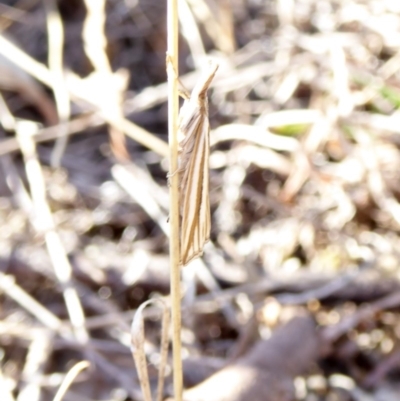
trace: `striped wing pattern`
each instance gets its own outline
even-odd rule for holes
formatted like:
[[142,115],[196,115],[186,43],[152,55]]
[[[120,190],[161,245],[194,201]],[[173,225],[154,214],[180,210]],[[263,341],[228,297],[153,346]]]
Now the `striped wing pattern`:
[[179,144],[178,162],[180,201],[180,213],[181,217],[180,228],[180,243],[181,265],[185,265],[195,258],[202,255],[204,246],[210,237],[211,222],[209,192],[209,174],[210,130],[208,114],[207,90],[219,65],[210,62],[209,68],[194,89],[190,98],[186,101],[180,112],[179,134],[184,137]]

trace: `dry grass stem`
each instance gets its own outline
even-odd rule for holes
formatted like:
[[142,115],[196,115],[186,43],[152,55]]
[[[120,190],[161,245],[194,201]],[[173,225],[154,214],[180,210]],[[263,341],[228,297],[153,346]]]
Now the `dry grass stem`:
[[77,340],[83,344],[88,341],[88,334],[84,326],[84,313],[77,293],[71,281],[72,275],[72,268],[67,257],[63,244],[56,230],[56,227],[46,197],[46,192],[45,183],[42,171],[35,149],[35,145],[32,136],[38,128],[33,122],[19,122],[16,128],[16,132],[25,161],[25,166],[30,188],[34,209],[33,225],[40,234],[44,235],[48,252],[53,264],[54,271],[59,281],[63,288],[63,293],[65,302]]
[[[85,51],[95,70],[93,74],[98,74],[101,91],[98,95],[97,103],[100,105],[100,109],[105,116],[107,116],[109,121],[123,121],[122,101],[123,97],[123,93],[126,89],[126,83],[122,81],[127,77],[121,77],[120,85],[116,85],[114,76],[106,53],[107,39],[104,32],[105,28],[105,8],[106,4],[105,0],[85,0],[85,4],[87,9],[87,13],[83,29],[83,38]],[[123,130],[118,129],[112,122],[110,128],[111,147],[116,157],[121,160],[125,160],[129,158],[127,152]]]
[[[169,257],[171,306],[172,328],[173,384],[175,401],[182,401],[183,384],[181,332],[181,296],[180,263],[179,222],[179,199],[178,176],[173,174],[170,178],[170,228]],[[169,158],[169,171],[173,172],[177,171],[178,165],[178,111],[179,106],[178,93],[178,78],[179,74],[178,63],[179,48],[178,43],[178,4],[177,0],[168,0],[167,5],[167,53],[166,62],[168,85],[168,126]]]
[[22,307],[28,311],[34,316],[44,325],[49,328],[57,332],[61,330],[63,325],[61,321],[53,314],[47,309],[41,305],[33,298],[17,285],[14,278],[8,275],[0,274],[0,287],[2,291],[15,301],[19,303]]
[[[109,76],[109,80],[103,81],[104,74],[99,76],[95,76],[96,81],[93,85],[90,80],[86,86],[84,82],[76,77],[74,82],[71,74],[68,84],[71,95],[80,97],[87,100],[89,95],[89,101],[99,108],[105,113],[104,117],[107,122],[112,125],[118,130],[125,131],[128,136],[161,155],[165,156],[168,152],[168,148],[167,144],[144,129],[129,121],[123,118],[116,118],[116,114],[112,112],[120,102],[117,98],[112,97],[115,101],[110,102],[110,98],[104,92],[106,87],[111,88],[112,94],[117,95],[113,92],[118,89],[120,80],[117,75],[115,82],[113,77]],[[2,36],[0,36],[0,46],[3,50],[0,49],[0,53],[11,60],[19,67],[49,87],[53,87],[53,80],[51,72],[42,64],[31,58]],[[93,90],[98,93],[99,83],[102,91],[101,96],[93,95]],[[118,96],[122,95],[120,91],[123,87],[118,91]],[[99,101],[105,103],[103,108]],[[84,89],[79,90],[80,87]]]
[[169,230],[167,222],[167,215],[160,207],[158,203],[151,195],[147,189],[149,186],[148,179],[150,178],[145,176],[145,174],[140,174],[139,167],[131,166],[113,165],[112,172],[114,178],[125,190],[146,212],[158,225],[166,236],[169,237]]
[[25,365],[22,372],[23,381],[25,382],[20,391],[18,401],[40,401],[42,397],[40,384],[40,379],[44,373],[48,355],[52,348],[52,340],[51,336],[45,335],[40,335],[34,337],[30,344]]
[[71,368],[66,375],[53,400],[54,401],[62,401],[68,389],[71,385],[75,379],[83,370],[89,368],[91,364],[87,361],[81,361],[72,366]]
[[35,60],[20,49],[4,37],[5,36],[0,35],[0,53],[5,57],[9,59],[22,69],[35,78],[49,87],[53,87],[53,77],[47,67],[40,63]]
[[[44,0],[47,16],[47,25],[49,42],[48,59],[49,69],[53,77],[53,91],[57,108],[59,123],[65,123],[69,120],[71,112],[70,107],[70,99],[64,76],[64,64],[63,60],[64,36],[62,21],[55,0]],[[55,145],[52,157],[52,166],[60,166],[60,161],[66,147],[68,138],[65,125],[61,124],[58,126],[59,132],[59,137]]]

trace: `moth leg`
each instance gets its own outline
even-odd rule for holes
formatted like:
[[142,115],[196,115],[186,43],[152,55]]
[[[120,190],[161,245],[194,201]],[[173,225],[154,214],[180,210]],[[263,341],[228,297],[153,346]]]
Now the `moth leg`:
[[178,93],[183,99],[188,100],[190,99],[190,93],[185,87],[179,77],[173,65],[171,56],[167,52],[166,58],[167,70],[169,66],[172,70],[176,79],[181,87],[181,88],[178,89]]
[[171,173],[168,173],[167,175],[168,183],[168,187],[172,186],[171,185],[170,179],[177,174],[179,174],[182,170],[181,168],[177,168],[175,172]]
[[178,80],[180,84],[183,88],[179,88],[178,91],[179,96],[180,96],[185,100],[189,100],[190,98],[190,94],[184,86],[182,82],[181,82],[179,78],[178,79]]

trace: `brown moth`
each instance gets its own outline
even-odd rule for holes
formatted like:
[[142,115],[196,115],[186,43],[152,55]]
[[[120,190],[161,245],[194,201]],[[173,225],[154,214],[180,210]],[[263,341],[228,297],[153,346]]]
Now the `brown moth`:
[[179,191],[180,213],[180,260],[183,267],[195,258],[202,255],[204,245],[210,238],[211,220],[209,194],[209,176],[210,130],[208,115],[208,104],[207,91],[218,68],[218,64],[210,60],[207,70],[203,73],[191,94],[185,101],[180,111],[178,135],[179,143],[178,156]]

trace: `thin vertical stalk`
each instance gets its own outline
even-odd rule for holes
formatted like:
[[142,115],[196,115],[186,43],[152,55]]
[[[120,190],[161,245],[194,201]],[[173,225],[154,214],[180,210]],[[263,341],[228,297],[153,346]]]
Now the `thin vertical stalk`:
[[173,174],[177,171],[178,165],[177,161],[178,147],[178,142],[177,138],[179,101],[178,96],[178,83],[177,79],[178,73],[178,7],[177,0],[168,0],[167,3],[167,62],[168,84],[168,104],[170,159],[170,225],[171,229],[170,242],[170,266],[171,298],[173,341],[173,367],[174,397],[175,401],[182,401],[182,372],[181,349],[181,312],[180,267],[179,244],[179,213],[178,174]]

